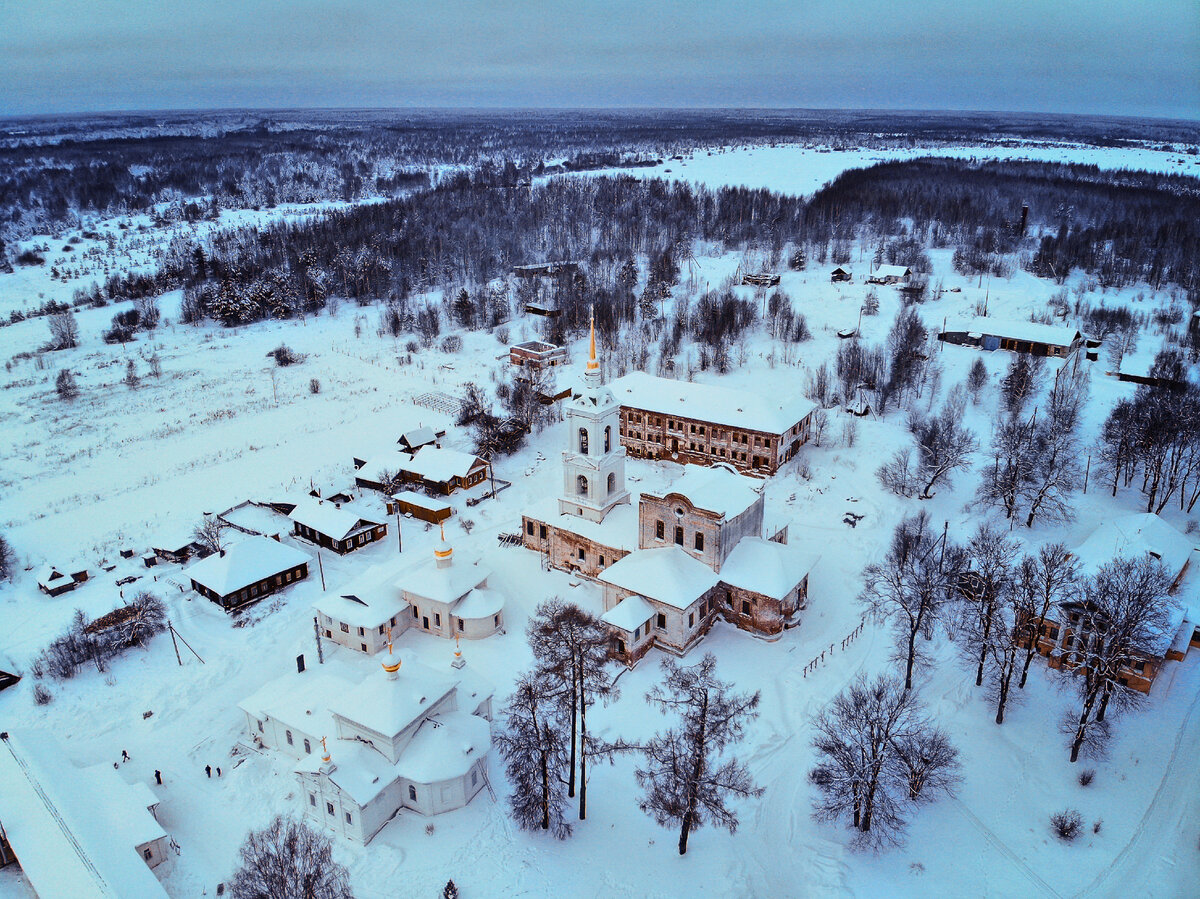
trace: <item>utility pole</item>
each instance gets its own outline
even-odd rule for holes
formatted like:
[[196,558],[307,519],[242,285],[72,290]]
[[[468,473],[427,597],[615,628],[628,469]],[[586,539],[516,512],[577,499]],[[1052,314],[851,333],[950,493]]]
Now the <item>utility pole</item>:
[[396,523],[398,546],[398,553],[402,553],[402,540],[401,521],[401,517],[397,503]]
[[175,631],[169,619],[168,620],[168,627],[177,659],[177,663],[181,668],[182,663],[175,637]]
[[318,618],[314,616],[313,621],[316,640],[316,646],[318,654],[319,664],[323,664],[323,652]]
[[317,553],[320,576],[322,584],[322,589],[324,593],[326,589],[325,582],[323,572],[323,566],[320,552],[318,547]]

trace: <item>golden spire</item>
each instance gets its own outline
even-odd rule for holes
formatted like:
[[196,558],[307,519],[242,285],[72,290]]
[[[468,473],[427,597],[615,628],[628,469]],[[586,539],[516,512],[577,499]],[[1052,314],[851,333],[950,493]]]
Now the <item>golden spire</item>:
[[390,638],[388,644],[388,656],[386,660],[381,663],[384,671],[390,675],[394,675],[400,670],[402,659],[393,655],[393,647]]
[[596,347],[594,321],[594,307],[590,307],[590,341],[589,360],[587,364],[587,370],[594,371],[599,369],[596,354]]
[[329,763],[331,760],[331,756],[327,748],[326,742],[326,738],[324,735],[321,740],[323,750],[322,761],[325,763]]
[[439,560],[449,560],[453,553],[453,549],[446,540],[444,532],[444,524],[439,524],[441,537],[439,548],[434,551],[435,558]]

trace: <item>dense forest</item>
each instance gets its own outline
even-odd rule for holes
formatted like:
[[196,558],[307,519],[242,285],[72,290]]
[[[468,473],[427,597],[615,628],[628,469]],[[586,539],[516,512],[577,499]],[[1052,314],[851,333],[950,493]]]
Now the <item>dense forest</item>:
[[115,215],[150,211],[156,204],[193,200],[195,216],[217,208],[260,208],[288,202],[350,201],[367,197],[387,197],[428,184],[446,170],[488,164],[509,172],[514,182],[547,171],[565,171],[613,165],[656,164],[675,152],[740,144],[803,143],[841,148],[927,147],[957,144],[1016,144],[1066,140],[1101,146],[1146,145],[1197,153],[1200,139],[1195,123],[1059,116],[782,110],[620,111],[285,111],[268,112],[176,113],[10,119],[0,124],[0,241],[11,242],[31,234],[78,226],[80,214]]

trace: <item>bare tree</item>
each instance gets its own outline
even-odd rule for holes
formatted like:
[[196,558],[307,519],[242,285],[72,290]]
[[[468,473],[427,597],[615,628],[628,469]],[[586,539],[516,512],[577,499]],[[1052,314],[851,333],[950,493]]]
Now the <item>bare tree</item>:
[[976,686],[983,685],[984,672],[993,640],[993,631],[1004,625],[997,621],[998,610],[1007,592],[1011,590],[1012,570],[1019,548],[1018,544],[1000,530],[987,523],[980,525],[965,548],[964,562],[966,569],[959,578],[958,589],[963,604],[963,615],[970,638],[963,649],[976,664]]
[[1078,575],[1078,565],[1073,556],[1061,542],[1042,546],[1037,555],[1024,557],[1016,568],[1014,598],[1017,608],[1017,633],[1024,650],[1018,687],[1024,689],[1032,660],[1038,652],[1038,639],[1045,634],[1047,618],[1057,605],[1075,592]]
[[1159,561],[1147,555],[1138,559],[1119,558],[1103,566],[1085,581],[1082,600],[1061,605],[1074,630],[1072,644],[1063,650],[1063,668],[1075,681],[1080,699],[1080,713],[1065,720],[1064,729],[1070,737],[1071,761],[1076,762],[1084,748],[1096,751],[1107,735],[1104,718],[1111,703],[1126,707],[1137,704],[1138,697],[1122,682],[1127,669],[1141,660],[1163,654],[1157,650],[1173,636],[1172,611],[1176,605],[1169,595],[1169,577]]
[[277,816],[265,829],[250,832],[240,850],[240,865],[229,881],[231,899],[352,899],[348,870],[333,859],[331,838],[313,830],[305,823],[290,817]]
[[813,815],[819,820],[847,820],[856,832],[856,845],[878,848],[901,843],[909,805],[932,801],[940,794],[952,792],[957,780],[957,754],[946,735],[931,724],[914,692],[905,688],[897,677],[880,675],[870,680],[863,673],[814,718],[818,764],[809,773],[809,780],[821,791]]
[[225,546],[223,534],[230,526],[216,515],[206,514],[193,532],[193,539],[211,554],[221,553]]
[[1033,422],[1024,420],[1018,416],[1006,416],[997,425],[993,436],[992,459],[984,467],[980,484],[976,496],[980,502],[1003,509],[1006,519],[1012,519],[1017,513],[1022,491],[1032,478],[1036,463]]
[[963,426],[961,418],[961,409],[957,409],[954,404],[947,403],[937,416],[925,417],[913,412],[909,418],[909,427],[916,439],[918,452],[918,462],[915,476],[918,482],[923,484],[922,497],[931,498],[933,486],[941,482],[949,483],[951,473],[969,467],[969,459],[979,448],[974,434]]
[[598,700],[606,705],[620,696],[608,668],[609,635],[606,627],[594,616],[575,605],[555,598],[539,604],[527,627],[527,634],[540,674],[551,684],[559,702],[560,715],[567,719],[570,736],[569,742],[568,797],[574,797],[578,785],[580,821],[586,818],[587,805],[588,759],[596,757],[611,758],[610,747],[589,734],[587,727],[587,712]]
[[961,566],[961,550],[949,543],[945,534],[938,536],[929,533],[927,512],[903,519],[895,530],[888,553],[882,562],[869,564],[864,570],[864,589],[859,598],[877,619],[890,622],[894,630],[898,657],[905,667],[904,689],[911,689],[914,669],[921,656],[918,637],[931,639],[942,620],[949,595],[956,584]]
[[7,539],[0,533],[0,581],[5,581],[11,579],[15,569],[15,563],[13,551]]
[[49,317],[48,324],[51,336],[50,349],[55,350],[69,349],[78,346],[79,338],[78,325],[73,313],[69,310],[64,312],[54,314]]
[[677,713],[679,724],[657,735],[643,747],[644,766],[637,769],[636,776],[645,793],[638,806],[661,826],[680,826],[679,854],[686,854],[689,834],[709,821],[734,833],[738,825],[737,813],[726,805],[730,798],[761,796],[763,789],[754,785],[746,766],[735,758],[721,759],[727,748],[743,740],[745,724],[757,717],[761,693],[745,694],[732,693],[732,685],[715,678],[716,658],[707,652],[699,664],[685,668],[670,659],[662,659],[665,682],[652,688],[646,695],[646,701],[664,714]]
[[980,395],[984,386],[986,386],[988,378],[988,373],[982,358],[976,357],[968,373],[967,380],[967,389],[971,396],[973,406],[980,402]]
[[548,677],[535,671],[520,677],[503,713],[505,724],[493,737],[505,761],[508,778],[514,789],[509,799],[513,817],[523,830],[550,830],[559,840],[569,836],[572,828],[564,819],[566,781],[563,776],[568,760],[567,744],[559,714],[561,707],[555,694],[555,686]]
[[80,395],[76,377],[70,369],[60,370],[56,378],[55,387],[57,395],[62,399],[67,400],[72,400]]

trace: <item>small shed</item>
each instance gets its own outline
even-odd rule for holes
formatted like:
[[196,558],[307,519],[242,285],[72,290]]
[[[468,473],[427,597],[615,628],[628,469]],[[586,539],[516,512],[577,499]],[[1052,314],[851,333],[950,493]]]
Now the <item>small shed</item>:
[[400,514],[435,524],[439,524],[453,515],[453,508],[449,503],[411,491],[403,491],[392,496],[396,510]]
[[444,436],[444,432],[439,435],[431,427],[423,426],[406,432],[400,436],[398,442],[402,450],[411,454],[423,447],[429,445],[436,445],[438,437]]
[[518,366],[539,369],[558,366],[565,363],[568,358],[566,348],[543,341],[533,340],[510,347],[509,356],[510,364]]
[[38,587],[49,596],[54,597],[73,590],[80,584],[89,579],[88,571],[84,569],[59,568],[48,564],[40,572],[38,578]]
[[844,282],[851,282],[853,278],[853,274],[850,268],[843,266],[837,266],[831,273],[831,283]]

